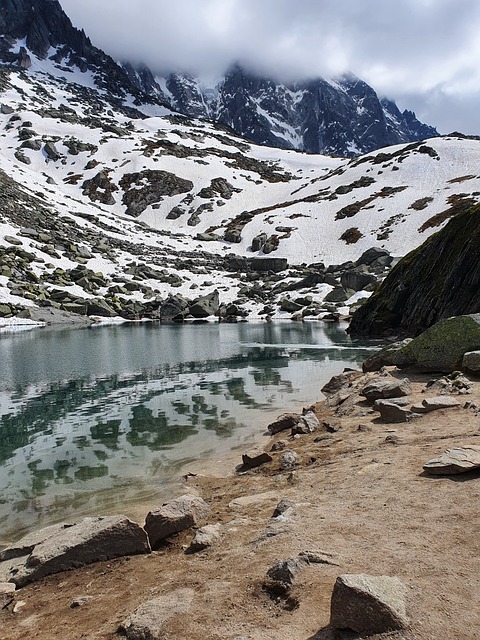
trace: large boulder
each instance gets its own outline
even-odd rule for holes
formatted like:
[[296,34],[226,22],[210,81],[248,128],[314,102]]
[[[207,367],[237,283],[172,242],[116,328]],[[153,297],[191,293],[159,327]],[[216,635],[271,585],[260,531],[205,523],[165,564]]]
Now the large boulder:
[[174,534],[204,523],[210,514],[210,510],[206,502],[201,498],[197,496],[187,494],[166,503],[159,508],[149,512],[146,517],[145,528],[152,548],[157,548],[162,541]]
[[414,366],[424,371],[449,372],[456,370],[460,367],[465,353],[480,348],[480,313],[470,315],[448,318],[437,323],[394,353],[392,359],[394,364],[398,366]]
[[446,226],[405,257],[395,266],[377,291],[354,313],[349,330],[352,335],[380,335],[395,334],[416,335],[444,318],[480,312],[480,223],[480,204],[465,210],[452,208],[452,217]]
[[104,517],[89,517],[72,526],[65,528],[62,524],[55,534],[50,527],[47,536],[38,535],[39,542],[31,548],[32,536],[24,543],[17,544],[17,548],[32,549],[21,564],[17,563],[8,579],[19,587],[40,579],[48,575],[80,567],[95,562],[122,556],[149,553],[151,549],[145,531],[136,523],[121,515]]
[[393,365],[400,368],[410,366],[414,366],[425,371],[446,372],[451,372],[461,367],[468,369],[475,361],[476,356],[471,356],[466,352],[476,353],[475,349],[480,348],[480,313],[466,316],[457,316],[440,321],[429,329],[415,338],[389,345],[371,356],[363,363],[362,367],[365,372],[378,370],[384,365]]
[[334,586],[331,602],[331,612],[330,625],[335,628],[342,629],[349,629],[355,632],[368,635],[403,629],[409,624],[406,612],[406,601],[407,589],[403,582],[396,577],[382,576],[372,576],[361,574],[339,575]]

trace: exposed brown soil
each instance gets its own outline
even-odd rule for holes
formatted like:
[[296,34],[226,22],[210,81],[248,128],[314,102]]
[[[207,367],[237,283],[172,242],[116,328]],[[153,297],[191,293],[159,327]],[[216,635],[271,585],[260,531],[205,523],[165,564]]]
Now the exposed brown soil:
[[[224,523],[222,540],[209,550],[190,555],[183,552],[193,537],[191,530],[171,540],[168,545],[148,556],[125,558],[50,577],[17,591],[16,600],[26,603],[14,614],[11,606],[0,613],[0,637],[4,640],[40,638],[44,640],[118,639],[117,627],[140,603],[180,588],[192,590],[193,598],[189,613],[174,615],[165,625],[164,639],[188,640],[322,640],[354,636],[328,630],[331,591],[337,575],[351,573],[398,576],[409,586],[410,631],[376,637],[410,640],[472,640],[480,635],[480,538],[479,533],[480,473],[472,472],[463,476],[435,477],[422,473],[422,465],[449,447],[479,443],[480,418],[472,409],[458,408],[436,411],[410,423],[395,425],[381,424],[376,414],[359,397],[351,399],[351,415],[337,416],[322,403],[316,406],[319,418],[340,426],[336,433],[319,432],[290,439],[286,432],[274,436],[299,455],[299,466],[293,471],[280,471],[279,453],[273,453],[273,462],[242,474],[232,472],[240,456],[201,469],[203,475],[190,476],[185,481],[185,491],[201,494],[212,507],[211,521]],[[338,565],[312,564],[299,572],[289,601],[272,599],[262,587],[267,571],[276,561],[293,557],[303,551],[328,552]],[[283,518],[271,518],[276,505],[282,497],[296,504]],[[414,389],[413,400],[422,400],[427,377],[410,376]],[[473,393],[458,399],[480,404],[480,383],[476,382]],[[73,609],[69,606],[75,596],[94,596],[84,606]],[[272,442],[264,439],[268,451]]]

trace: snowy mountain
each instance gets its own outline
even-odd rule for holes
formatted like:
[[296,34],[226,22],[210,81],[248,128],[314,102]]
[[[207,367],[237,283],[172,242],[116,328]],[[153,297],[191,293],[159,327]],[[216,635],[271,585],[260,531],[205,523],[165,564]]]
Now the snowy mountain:
[[[209,121],[174,114],[155,100],[144,97],[127,78],[112,91],[105,83],[112,60],[85,54],[79,63],[75,47],[65,55],[65,38],[72,44],[75,34],[59,38],[44,20],[48,34],[42,49],[32,44],[24,27],[2,41],[4,63],[0,68],[0,317],[42,317],[52,309],[83,315],[166,318],[218,314],[226,318],[262,316],[319,318],[330,312],[346,312],[345,306],[369,295],[395,256],[403,255],[445,224],[448,218],[478,201],[480,194],[480,140],[456,136],[398,145],[353,158],[338,158],[254,145]],[[22,4],[35,7],[58,9],[58,3],[39,0]],[[22,2],[8,0],[0,6],[18,8]]]
[[130,64],[124,68],[137,88],[168,102],[173,109],[189,116],[208,118],[232,128],[237,133],[258,144],[315,153],[333,154],[345,157],[369,152],[379,148],[400,143],[417,141],[439,135],[435,129],[418,121],[414,113],[407,111],[401,113],[394,102],[379,98],[370,86],[352,74],[334,80],[316,79],[286,85],[268,78],[261,77],[236,65],[222,78],[206,82],[188,75],[176,73],[157,78],[145,67],[136,70]]

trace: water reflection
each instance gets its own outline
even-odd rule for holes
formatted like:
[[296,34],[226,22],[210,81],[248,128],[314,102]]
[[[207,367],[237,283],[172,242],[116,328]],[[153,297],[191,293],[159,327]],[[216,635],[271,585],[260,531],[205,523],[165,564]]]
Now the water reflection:
[[337,327],[326,327],[316,324],[263,324],[180,326],[131,325],[79,330],[43,330],[0,337],[0,522],[3,538],[82,513],[121,510],[126,502],[168,492],[168,483],[186,463],[237,446],[260,434],[276,412],[299,408],[320,398],[319,388],[334,372],[366,357],[366,350],[352,344],[347,335]]

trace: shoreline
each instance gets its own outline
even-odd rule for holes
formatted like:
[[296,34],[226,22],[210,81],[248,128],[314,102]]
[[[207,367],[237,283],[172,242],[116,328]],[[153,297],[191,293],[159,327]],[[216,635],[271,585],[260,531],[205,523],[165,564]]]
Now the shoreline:
[[[371,639],[428,640],[442,633],[459,640],[472,640],[471,631],[480,621],[480,609],[475,606],[475,586],[480,566],[475,520],[480,490],[480,476],[474,471],[457,483],[443,477],[427,477],[421,470],[425,461],[446,448],[479,441],[478,421],[471,409],[462,407],[464,399],[477,407],[480,403],[480,381],[472,381],[472,394],[459,396],[460,406],[425,415],[410,424],[382,424],[353,387],[342,387],[347,396],[341,405],[332,404],[331,396],[315,406],[320,423],[332,425],[310,434],[291,437],[286,431],[265,440],[263,450],[271,451],[272,443],[285,442],[285,447],[274,453],[272,462],[238,474],[230,462],[242,460],[234,452],[223,459],[222,475],[208,475],[209,467],[200,467],[184,481],[184,492],[202,496],[211,508],[210,524],[220,523],[221,539],[200,553],[185,554],[194,533],[189,529],[172,537],[150,555],[121,558],[50,576],[19,590],[16,599],[26,603],[16,615],[6,609],[0,613],[0,622],[5,623],[5,640],[17,640],[30,628],[50,640],[63,638],[118,639],[117,628],[136,607],[151,598],[189,591],[187,615],[174,615],[161,626],[165,637],[205,640],[235,639],[274,640],[279,638],[328,639],[329,601],[336,576],[346,573],[362,573],[398,576],[407,586],[410,627],[399,634],[373,635]],[[291,589],[293,608],[281,597],[272,597],[265,588],[266,572],[274,563],[307,552],[329,554],[332,563],[305,567],[295,579]],[[408,374],[412,385],[411,402],[424,398],[429,375]],[[292,468],[281,467],[281,454],[287,449],[295,451],[298,459]],[[282,498],[291,504],[281,517],[271,516]],[[82,594],[91,597],[83,607],[71,610],[70,603]],[[363,379],[381,379],[382,374],[358,374]],[[390,368],[389,375],[399,378],[406,375]]]

